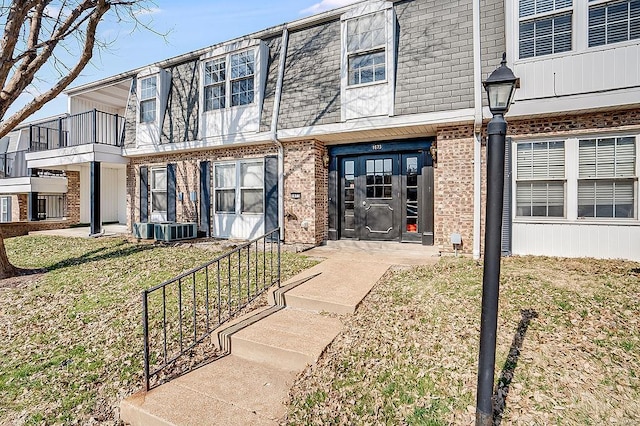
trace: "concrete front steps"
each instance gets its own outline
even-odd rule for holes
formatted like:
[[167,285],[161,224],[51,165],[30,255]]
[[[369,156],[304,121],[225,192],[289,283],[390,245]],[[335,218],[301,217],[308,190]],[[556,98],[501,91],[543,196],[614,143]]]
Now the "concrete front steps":
[[221,347],[229,350],[230,354],[145,393],[140,392],[121,402],[120,417],[126,424],[137,425],[277,425],[285,415],[289,391],[296,377],[307,365],[315,363],[324,350],[342,330],[342,323],[339,318],[325,313],[341,314],[354,312],[361,301],[390,266],[387,262],[332,257],[294,277],[269,296],[272,306],[261,309],[224,327],[214,337]]

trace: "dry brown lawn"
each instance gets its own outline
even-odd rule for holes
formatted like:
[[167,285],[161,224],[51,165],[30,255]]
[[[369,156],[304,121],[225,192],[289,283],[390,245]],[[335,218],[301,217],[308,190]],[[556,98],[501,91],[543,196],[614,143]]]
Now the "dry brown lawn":
[[[640,264],[631,262],[533,257],[511,257],[502,260],[496,371],[500,406],[495,420],[503,424],[526,425],[640,425]],[[306,370],[292,389],[288,424],[373,424],[470,425],[475,423],[475,404],[481,296],[482,263],[462,258],[444,258],[435,266],[389,272],[374,288],[353,317],[345,317],[346,331],[338,337],[315,366]]]

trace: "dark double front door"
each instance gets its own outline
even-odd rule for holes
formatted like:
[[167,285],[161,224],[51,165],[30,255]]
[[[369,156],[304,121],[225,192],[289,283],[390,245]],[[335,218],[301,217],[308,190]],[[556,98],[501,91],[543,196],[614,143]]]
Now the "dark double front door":
[[433,180],[432,167],[427,167],[426,153],[420,152],[373,154],[339,157],[340,238],[351,238],[365,240],[392,240],[421,242],[432,245],[433,233]]

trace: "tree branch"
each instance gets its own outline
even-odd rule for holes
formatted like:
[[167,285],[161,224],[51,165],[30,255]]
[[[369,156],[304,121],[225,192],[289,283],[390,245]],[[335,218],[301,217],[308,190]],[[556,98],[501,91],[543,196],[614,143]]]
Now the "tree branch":
[[[62,78],[50,89],[46,92],[36,97],[24,107],[15,113],[9,118],[0,124],[0,136],[3,136],[36,111],[45,103],[51,100],[60,94],[80,73],[93,56],[93,48],[95,41],[95,37],[98,24],[104,15],[111,7],[111,3],[105,0],[98,0],[96,7],[90,16],[86,31],[86,35],[81,55],[77,63],[70,71],[68,75]],[[33,70],[34,75],[36,70]]]

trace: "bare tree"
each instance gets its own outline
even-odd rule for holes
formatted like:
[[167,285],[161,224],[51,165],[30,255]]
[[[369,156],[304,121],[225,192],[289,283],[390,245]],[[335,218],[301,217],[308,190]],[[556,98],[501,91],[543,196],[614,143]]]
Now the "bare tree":
[[[57,96],[74,81],[91,60],[95,51],[102,43],[95,36],[99,24],[108,14],[112,14],[120,21],[126,21],[144,25],[138,19],[139,14],[148,9],[148,1],[144,0],[13,0],[0,2],[0,80],[2,87],[0,94],[0,137],[4,136],[48,102]],[[48,83],[47,89],[36,95],[27,104],[5,119],[5,115],[21,94],[25,93],[35,82],[44,82]],[[0,279],[16,275],[20,271],[12,265],[7,258],[3,237],[0,232]],[[45,81],[43,74],[53,69],[58,71],[57,81]]]

